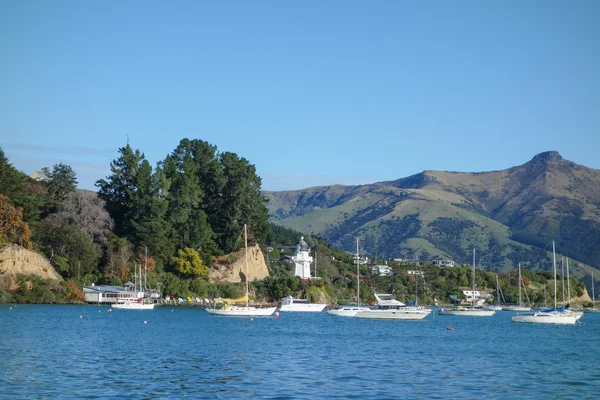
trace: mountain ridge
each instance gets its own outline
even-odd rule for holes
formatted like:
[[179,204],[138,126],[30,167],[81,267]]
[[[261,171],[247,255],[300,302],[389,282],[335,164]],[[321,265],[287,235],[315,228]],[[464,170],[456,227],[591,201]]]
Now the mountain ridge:
[[554,240],[562,253],[585,264],[595,265],[600,258],[600,250],[595,249],[595,243],[600,242],[600,170],[583,166],[563,158],[557,150],[539,153],[523,164],[500,170],[480,172],[463,172],[426,170],[408,177],[362,185],[347,186],[341,185],[321,186],[282,192],[262,192],[269,200],[268,207],[271,218],[275,223],[307,233],[321,235],[335,244],[351,252],[355,236],[361,237],[366,254],[389,257],[417,255],[447,256],[461,261],[473,246],[480,248],[482,252],[496,254],[487,258],[500,269],[513,268],[520,258],[534,258],[538,264],[547,263],[547,244]]

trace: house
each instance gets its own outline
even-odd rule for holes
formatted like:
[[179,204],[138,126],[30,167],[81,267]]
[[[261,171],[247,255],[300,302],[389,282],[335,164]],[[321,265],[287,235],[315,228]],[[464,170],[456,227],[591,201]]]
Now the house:
[[455,266],[455,261],[446,259],[440,259],[436,260],[432,260],[431,263],[436,266],[441,267],[446,267],[451,268]]
[[391,267],[387,265],[374,265],[370,266],[370,271],[373,275],[384,276],[388,276],[392,275],[393,271]]
[[[487,299],[492,297],[493,296],[489,293],[485,291],[471,290],[462,290],[463,294],[465,295],[466,299],[463,303],[468,304],[474,303],[476,305],[483,305],[485,304]],[[473,297],[474,294],[474,299]]]
[[34,172],[30,174],[30,178],[34,179],[35,181],[42,182],[47,180],[50,178],[42,171],[34,171]]
[[393,261],[400,264],[408,265],[412,265],[417,266],[421,265],[420,261],[418,260],[412,259],[394,258]]
[[424,276],[424,272],[419,270],[408,270],[407,273],[408,275],[423,276]]

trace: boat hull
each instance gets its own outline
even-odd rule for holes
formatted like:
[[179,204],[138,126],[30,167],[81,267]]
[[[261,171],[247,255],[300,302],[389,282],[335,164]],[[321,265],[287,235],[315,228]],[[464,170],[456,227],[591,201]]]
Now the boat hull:
[[438,315],[462,316],[482,317],[491,316],[495,315],[496,310],[470,310],[439,310]]
[[367,319],[374,319],[397,320],[421,320],[427,317],[431,312],[426,310],[407,310],[389,309],[384,310],[376,310],[362,311],[355,314],[356,318]]
[[131,310],[150,310],[154,309],[154,304],[131,303],[130,303],[116,303],[112,305],[112,309]]
[[572,315],[561,315],[558,313],[545,313],[536,313],[528,315],[517,315],[511,318],[513,322],[524,323],[533,323],[550,324],[571,325],[576,323],[578,318]]
[[270,316],[276,311],[276,307],[265,308],[245,307],[232,307],[228,309],[213,309],[207,308],[206,310],[209,314],[213,315],[222,316],[238,316],[242,317],[265,316]]
[[312,303],[308,304],[297,304],[285,305],[281,305],[280,311],[285,312],[321,312],[326,308],[327,304],[317,304]]
[[523,312],[531,311],[531,307],[519,306],[505,306],[507,307],[502,307],[503,312],[504,311],[508,311]]
[[327,313],[332,316],[347,317],[355,317],[358,312],[362,312],[364,311],[369,313],[370,309],[365,307],[342,307],[340,308],[327,310]]

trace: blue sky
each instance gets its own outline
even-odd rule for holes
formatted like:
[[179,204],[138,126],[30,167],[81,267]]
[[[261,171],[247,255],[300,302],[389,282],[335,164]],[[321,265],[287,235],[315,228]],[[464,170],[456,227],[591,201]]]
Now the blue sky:
[[567,159],[600,170],[600,1],[314,1],[43,1],[0,1],[0,145],[16,167],[28,173],[62,161],[75,167],[82,188],[94,189],[93,183],[108,174],[110,162],[127,142],[143,151],[153,165],[175,148],[181,138],[198,138],[251,160],[263,180],[263,190],[287,190],[327,184],[356,184],[401,178],[424,170],[481,171],[502,169],[524,163],[541,151],[557,150]]

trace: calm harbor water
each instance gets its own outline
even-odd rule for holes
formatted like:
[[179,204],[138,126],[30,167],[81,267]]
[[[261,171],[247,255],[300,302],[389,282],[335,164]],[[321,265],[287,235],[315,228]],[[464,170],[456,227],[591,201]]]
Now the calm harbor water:
[[434,316],[422,321],[380,321],[333,317],[326,314],[301,314],[281,313],[279,318],[232,318],[211,316],[199,308],[161,307],[151,311],[107,311],[108,307],[45,305],[0,305],[0,398],[193,398],[270,398],[289,399],[312,398],[484,398],[600,398],[600,392],[600,315],[584,314],[582,326],[548,326],[511,323],[512,312],[499,312],[492,318]]

